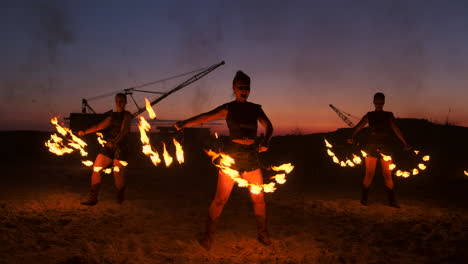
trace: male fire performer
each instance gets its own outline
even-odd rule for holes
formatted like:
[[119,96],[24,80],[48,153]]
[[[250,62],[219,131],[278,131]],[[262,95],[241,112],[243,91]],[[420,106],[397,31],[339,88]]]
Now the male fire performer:
[[367,206],[368,204],[368,195],[372,181],[374,177],[377,160],[380,160],[383,175],[388,195],[389,203],[390,206],[398,208],[400,207],[396,201],[395,196],[393,179],[392,178],[392,173],[389,167],[392,161],[385,161],[382,157],[381,153],[388,155],[391,153],[392,132],[394,132],[398,138],[403,143],[405,150],[409,149],[409,147],[397,125],[396,125],[394,116],[392,112],[383,111],[383,107],[385,103],[385,95],[382,93],[376,93],[373,100],[375,111],[368,112],[355,127],[351,137],[347,142],[352,144],[357,133],[369,123],[370,134],[364,149],[368,155],[365,159],[366,172],[362,184],[362,191],[361,204]]
[[99,191],[101,182],[101,178],[100,169],[104,169],[113,162],[114,183],[117,190],[117,201],[120,205],[124,200],[124,194],[126,186],[124,174],[125,163],[128,159],[128,133],[130,129],[130,121],[132,117],[131,113],[125,110],[125,108],[127,101],[125,93],[118,93],[115,97],[115,103],[116,111],[113,112],[101,122],[83,131],[79,131],[77,135],[82,136],[106,129],[107,135],[106,140],[107,142],[98,155],[93,165],[93,172],[91,178],[91,188],[88,199],[80,203],[83,205],[92,206],[97,204]]
[[[261,185],[263,183],[261,170],[259,164],[258,152],[262,152],[266,151],[273,132],[273,127],[270,121],[262,109],[260,105],[246,101],[250,93],[250,77],[241,71],[238,71],[233,80],[233,89],[235,97],[234,101],[221,105],[213,110],[176,123],[175,128],[179,130],[183,128],[216,119],[222,118],[226,119],[229,130],[230,141],[224,146],[223,152],[228,154],[236,161],[232,168],[240,172],[242,178],[253,184]],[[222,212],[223,208],[229,197],[235,182],[227,175],[220,170],[218,174],[218,180],[216,193],[209,209],[209,214],[204,235],[199,241],[200,245],[208,251],[211,247],[216,226],[218,219]],[[262,244],[267,245],[271,244],[267,230],[266,217],[266,213],[263,190],[257,194],[250,193],[257,224],[258,239]],[[259,145],[256,142],[258,122],[265,128],[265,134],[262,141]]]

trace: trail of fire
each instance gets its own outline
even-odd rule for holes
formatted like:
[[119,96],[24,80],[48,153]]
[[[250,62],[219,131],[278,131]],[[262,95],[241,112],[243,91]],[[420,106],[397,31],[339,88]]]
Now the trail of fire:
[[[142,143],[142,152],[151,159],[152,163],[157,167],[162,161],[160,157],[158,151],[154,150],[150,142],[150,140],[147,134],[150,131],[151,127],[150,125],[143,116],[139,116],[140,120],[138,126],[140,133],[140,140]],[[175,147],[176,151],[176,158],[179,164],[184,163],[184,154],[182,146],[174,137],[173,139],[173,143]],[[169,154],[166,147],[166,145],[163,141],[163,154],[162,154],[166,167],[169,167],[173,162],[173,158]],[[150,118],[155,119],[156,115],[149,102],[145,97],[146,107],[149,114]]]
[[[69,128],[61,126],[58,122],[58,118],[54,116],[50,121],[56,128],[57,132],[63,137],[60,137],[56,134],[52,134],[51,137],[45,144],[49,149],[49,151],[59,156],[71,153],[75,150],[79,150],[81,157],[88,157],[88,152],[84,149],[87,145],[83,140],[73,134],[73,133]],[[94,171],[98,172],[102,171],[107,174],[111,174],[113,168],[108,168],[104,169],[100,167],[93,167]],[[99,144],[103,146],[107,143],[103,138],[102,133],[96,133]],[[81,163],[87,167],[91,167],[94,163],[89,160],[82,160]],[[128,163],[124,161],[119,162],[124,166],[128,166]],[[115,166],[113,169],[115,171],[120,171],[119,167]],[[71,139],[61,138],[67,136],[68,134]]]
[[[333,145],[329,143],[326,139],[324,139],[327,150],[327,154],[332,158],[333,162],[343,167],[350,166],[348,167],[353,167],[357,164],[362,164],[362,159],[358,156],[352,153],[353,157],[352,162],[348,159],[341,161],[337,158],[333,151],[332,152]],[[401,177],[407,178],[411,176],[417,175],[428,167],[423,162],[426,162],[430,160],[430,156],[426,155],[421,158],[422,162],[418,164],[417,167],[412,169],[408,171],[396,170],[395,174],[396,176]],[[392,161],[392,163],[390,163],[388,168],[392,171],[396,169],[397,165],[393,163],[393,160],[391,156],[380,153],[383,160],[388,161]],[[361,154],[363,158],[367,158],[367,153],[361,149]],[[420,151],[418,150],[414,150],[415,155],[419,155]]]
[[[255,194],[259,194],[262,190],[266,193],[273,193],[276,189],[276,184],[284,184],[286,181],[286,175],[290,173],[295,167],[290,163],[285,164],[278,166],[272,166],[271,169],[277,172],[283,172],[269,178],[276,180],[266,184],[259,185],[257,184],[253,184],[242,178],[237,170],[232,169],[231,167],[235,162],[235,160],[227,154],[219,153],[209,150],[205,151],[212,159],[213,164],[217,167],[226,175],[227,175],[237,183],[239,187],[245,187],[249,189],[251,193]],[[217,165],[214,161],[219,158],[219,162]]]

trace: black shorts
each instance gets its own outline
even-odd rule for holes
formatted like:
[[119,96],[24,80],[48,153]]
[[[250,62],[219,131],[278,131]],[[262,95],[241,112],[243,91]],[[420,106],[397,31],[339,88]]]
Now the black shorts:
[[377,158],[382,158],[382,154],[392,156],[393,152],[393,142],[391,137],[386,135],[382,135],[384,136],[372,136],[370,137],[365,145],[365,149],[364,150],[369,156]]
[[111,148],[111,147],[104,146],[99,153],[105,156],[111,158],[109,159],[115,160],[128,161],[128,147],[126,146],[115,146]]
[[245,172],[249,172],[260,168],[260,165],[258,155],[258,144],[246,145],[240,144],[230,141],[225,144],[225,145],[222,151],[232,157],[235,161],[231,168],[240,172],[240,173]]

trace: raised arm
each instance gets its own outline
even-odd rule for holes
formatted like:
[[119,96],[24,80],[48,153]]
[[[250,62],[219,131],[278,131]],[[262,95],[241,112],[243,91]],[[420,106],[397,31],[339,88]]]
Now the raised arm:
[[359,123],[355,126],[352,134],[350,139],[348,139],[348,143],[352,144],[354,141],[355,136],[357,135],[359,131],[363,129],[367,124],[368,122],[368,118],[367,114],[363,116]]
[[261,108],[261,111],[259,115],[258,120],[265,130],[265,135],[263,141],[259,147],[259,152],[262,152],[267,150],[269,145],[269,142],[273,134],[273,126],[271,122],[267,116]]
[[390,120],[390,124],[392,129],[396,135],[402,143],[403,144],[405,149],[409,149],[409,147],[400,130],[396,124],[395,119],[393,116]]
[[190,118],[186,120],[177,122],[174,126],[177,130],[179,130],[185,127],[187,127],[217,119],[224,118],[226,117],[227,113],[227,109],[225,105],[222,105],[210,111]]
[[111,117],[109,116],[97,124],[94,125],[90,127],[83,131],[79,131],[77,135],[81,136],[99,131],[100,131],[108,127],[109,127],[111,121]]

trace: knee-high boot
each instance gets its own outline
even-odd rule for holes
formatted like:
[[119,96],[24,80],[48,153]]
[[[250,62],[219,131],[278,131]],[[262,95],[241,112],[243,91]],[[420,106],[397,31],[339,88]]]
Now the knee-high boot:
[[397,208],[400,208],[399,204],[397,202],[395,197],[395,193],[394,188],[391,189],[387,187],[386,186],[388,197],[389,206]]
[[210,251],[211,247],[214,237],[218,220],[218,218],[216,219],[211,219],[211,217],[209,215],[207,220],[205,232],[202,237],[198,240],[199,244],[205,249]]
[[257,230],[258,236],[258,241],[265,245],[270,245],[271,243],[267,229],[267,225],[266,216],[264,215],[256,215]]
[[369,204],[368,200],[368,196],[370,188],[370,186],[366,187],[367,186],[363,185],[360,187],[362,188],[361,199],[361,204],[367,206]]
[[82,205],[92,206],[97,204],[98,202],[98,198],[100,187],[100,183],[96,183],[98,184],[92,184],[90,190],[90,192],[86,201],[82,201],[81,204]]

